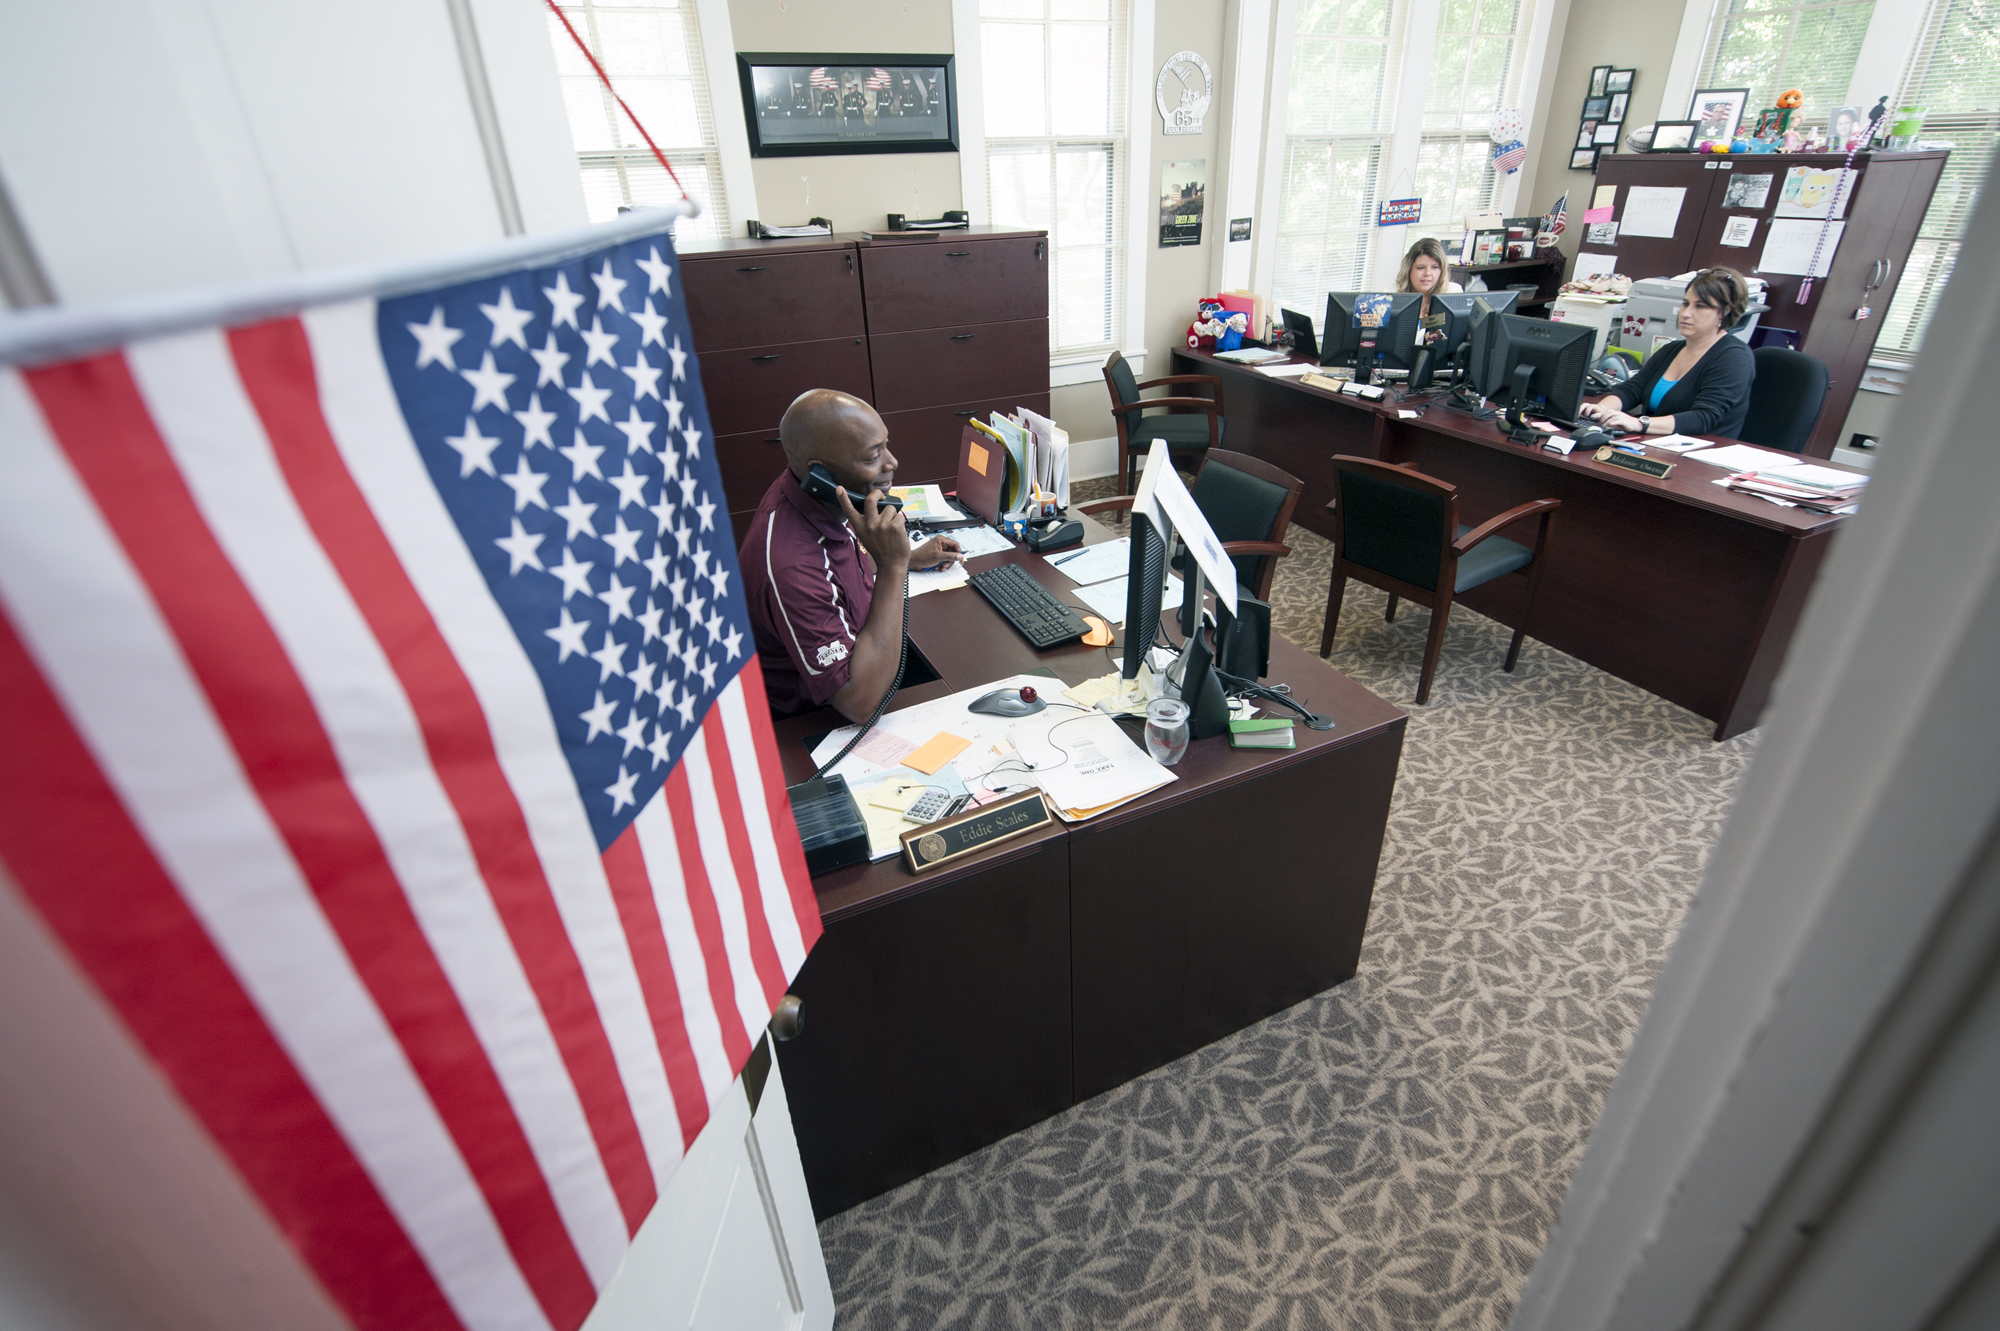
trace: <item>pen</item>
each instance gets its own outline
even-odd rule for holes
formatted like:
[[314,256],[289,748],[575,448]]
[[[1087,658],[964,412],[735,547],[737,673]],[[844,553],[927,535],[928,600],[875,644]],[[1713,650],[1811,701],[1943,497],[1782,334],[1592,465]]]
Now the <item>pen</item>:
[[1086,552],[1080,551],[1075,554],[1070,555],[1057,559],[1050,560],[1049,563],[1053,566],[1059,567],[1065,563],[1082,556]]

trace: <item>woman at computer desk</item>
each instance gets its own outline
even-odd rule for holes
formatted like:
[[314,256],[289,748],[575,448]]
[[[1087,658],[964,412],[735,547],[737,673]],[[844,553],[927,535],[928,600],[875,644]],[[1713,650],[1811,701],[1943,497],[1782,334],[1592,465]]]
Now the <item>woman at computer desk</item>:
[[1678,312],[1678,327],[1682,340],[1666,344],[1649,357],[1637,374],[1606,396],[1583,405],[1580,412],[1615,432],[1658,435],[1678,433],[1735,437],[1744,423],[1756,367],[1750,347],[1726,331],[1740,321],[1748,306],[1748,292],[1742,276],[1730,268],[1703,269],[1691,279]]
[[1445,311],[1441,308],[1433,309],[1432,295],[1461,292],[1459,284],[1446,280],[1447,267],[1444,250],[1437,240],[1423,237],[1413,244],[1406,254],[1399,271],[1397,291],[1419,294],[1422,298],[1416,339],[1419,344],[1443,339],[1445,332]]

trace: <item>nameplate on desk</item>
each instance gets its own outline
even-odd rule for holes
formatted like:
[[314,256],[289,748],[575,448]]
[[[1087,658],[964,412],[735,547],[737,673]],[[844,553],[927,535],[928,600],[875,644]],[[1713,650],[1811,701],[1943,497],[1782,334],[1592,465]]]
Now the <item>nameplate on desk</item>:
[[1299,377],[1299,382],[1304,385],[1330,392],[1340,392],[1344,384],[1351,381],[1343,377],[1332,377],[1316,373],[1307,373]]
[[1055,822],[1039,788],[1031,790],[904,833],[900,837],[907,863],[912,873],[921,873]]
[[1674,469],[1675,464],[1623,452],[1607,446],[1598,449],[1594,455],[1595,460],[1659,479],[1666,479]]

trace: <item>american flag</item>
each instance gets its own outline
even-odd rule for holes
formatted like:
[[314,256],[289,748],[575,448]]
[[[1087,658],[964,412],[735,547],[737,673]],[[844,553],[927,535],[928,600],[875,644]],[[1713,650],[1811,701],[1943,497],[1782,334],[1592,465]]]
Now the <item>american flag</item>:
[[0,727],[11,747],[0,798],[0,862],[357,1327],[573,1328],[580,1325],[820,932],[757,668],[673,246],[630,219],[588,242],[439,274],[396,295],[293,302],[282,316],[185,322],[79,355],[61,339],[0,345]]

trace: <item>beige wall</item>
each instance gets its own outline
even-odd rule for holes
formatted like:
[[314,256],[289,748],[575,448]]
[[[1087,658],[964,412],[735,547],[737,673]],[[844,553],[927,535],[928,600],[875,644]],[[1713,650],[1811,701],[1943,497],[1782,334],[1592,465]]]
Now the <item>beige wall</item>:
[[[960,157],[955,152],[758,159],[752,162],[760,221],[796,225],[815,215],[827,217],[842,231],[882,228],[888,211],[931,217],[961,206]],[[730,0],[730,19],[735,49],[741,52],[866,53],[948,54],[954,51],[951,0]],[[731,90],[737,85],[733,68],[711,74]]]
[[[1568,225],[1559,245],[1566,257],[1573,259],[1586,229],[1580,215],[1589,205],[1593,176],[1568,168],[1592,68],[1604,64],[1636,70],[1624,131],[1651,124],[1662,116],[1661,97],[1688,0],[1665,0],[1649,6],[1613,5],[1591,0],[1579,0],[1569,6],[1542,130],[1524,167],[1519,203],[1522,216],[1550,207],[1566,188],[1569,192]],[[1524,90],[1523,101],[1532,100],[1532,90]],[[1687,109],[1676,106],[1674,119]]]

